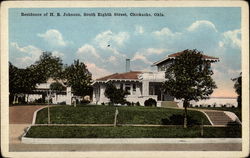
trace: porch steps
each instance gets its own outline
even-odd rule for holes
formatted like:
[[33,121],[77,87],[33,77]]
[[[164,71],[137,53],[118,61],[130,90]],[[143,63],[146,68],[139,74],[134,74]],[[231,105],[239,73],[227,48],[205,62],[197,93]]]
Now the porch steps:
[[228,123],[234,121],[229,117],[222,111],[204,111],[208,116],[213,124],[216,125],[227,125]]
[[170,107],[174,107],[177,108],[178,106],[176,102],[172,101],[161,101],[161,107],[166,107],[166,108]]

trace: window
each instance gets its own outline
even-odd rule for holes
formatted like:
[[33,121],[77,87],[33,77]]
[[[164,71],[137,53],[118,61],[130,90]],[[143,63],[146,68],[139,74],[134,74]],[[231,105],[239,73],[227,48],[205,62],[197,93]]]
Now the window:
[[120,84],[120,89],[123,89],[123,83]]
[[137,94],[136,93],[136,84],[133,84],[133,95]]
[[129,92],[128,93],[128,95],[131,95],[131,88],[130,84],[125,84],[125,91]]

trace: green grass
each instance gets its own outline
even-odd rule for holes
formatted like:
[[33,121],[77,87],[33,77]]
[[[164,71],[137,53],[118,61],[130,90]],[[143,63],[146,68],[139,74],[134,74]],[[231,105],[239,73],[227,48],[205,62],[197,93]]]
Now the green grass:
[[191,128],[175,127],[93,127],[59,126],[32,126],[25,137],[38,138],[202,138],[200,137],[209,138],[241,138],[241,128],[235,127],[224,127],[220,128],[216,127],[204,127],[204,134],[205,135],[201,136],[201,131],[200,127],[189,127]]
[[235,113],[236,116],[241,120],[242,120],[241,109],[237,108],[223,107],[192,107],[194,108],[205,109],[214,110],[229,111]]
[[[58,124],[113,124],[114,119],[115,107],[111,106],[101,106],[90,105],[86,106],[79,106],[75,107],[69,106],[60,106],[50,107],[50,117],[51,123]],[[169,120],[173,116],[181,116],[185,112],[181,109],[160,108],[152,107],[118,107],[119,112],[117,120],[118,120],[118,124],[165,124],[163,120]],[[193,124],[201,124],[202,119],[204,124],[208,125],[210,124],[206,117],[203,113],[196,111],[188,111],[188,115]],[[37,113],[36,124],[46,124],[48,119],[48,110],[46,107]],[[178,120],[173,120],[173,122],[178,122]],[[180,123],[180,118],[179,121]]]

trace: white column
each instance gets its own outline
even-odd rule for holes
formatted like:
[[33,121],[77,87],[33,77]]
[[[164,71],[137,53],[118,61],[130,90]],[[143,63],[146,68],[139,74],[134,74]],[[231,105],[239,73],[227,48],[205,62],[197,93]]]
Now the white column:
[[71,91],[71,87],[67,87],[66,90],[66,103],[67,105],[71,105],[71,99],[72,95]]
[[144,96],[148,96],[149,94],[149,81],[143,81],[142,84],[142,95]]

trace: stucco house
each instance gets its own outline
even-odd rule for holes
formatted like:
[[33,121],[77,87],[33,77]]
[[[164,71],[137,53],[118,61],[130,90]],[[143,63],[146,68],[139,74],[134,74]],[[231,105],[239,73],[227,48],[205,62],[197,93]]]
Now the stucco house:
[[[127,72],[121,73],[116,73],[96,79],[92,84],[93,86],[93,103],[101,104],[102,103],[108,103],[109,99],[105,95],[106,84],[111,82],[118,88],[128,91],[129,94],[126,96],[126,100],[130,102],[135,102],[133,103],[139,102],[143,106],[146,99],[152,98],[157,101],[157,106],[161,106],[162,102],[167,101],[174,101],[175,98],[163,92],[162,84],[165,80],[165,71],[168,66],[174,61],[177,56],[181,55],[185,51],[181,51],[173,54],[171,54],[160,60],[156,62],[151,66],[157,66],[157,71],[155,72],[130,71],[129,66],[130,62],[127,62],[126,67]],[[218,62],[219,58],[214,57],[205,55],[203,55],[204,60],[206,60],[209,65],[213,62]]]

